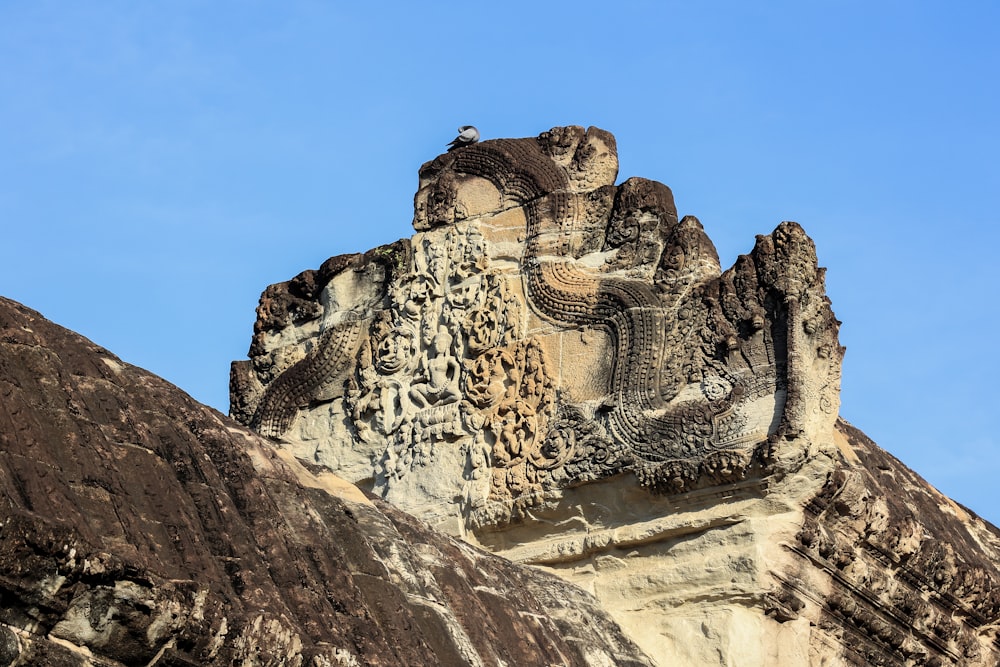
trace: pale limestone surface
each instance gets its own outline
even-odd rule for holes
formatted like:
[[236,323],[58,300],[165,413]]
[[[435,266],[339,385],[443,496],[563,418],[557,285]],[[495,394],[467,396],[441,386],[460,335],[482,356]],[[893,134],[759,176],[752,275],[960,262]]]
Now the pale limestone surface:
[[[555,128],[535,139],[487,141],[440,157],[422,167],[411,239],[345,260],[333,275],[307,273],[264,293],[250,362],[233,364],[234,413],[302,460],[322,466],[446,531],[521,563],[543,567],[591,592],[656,664],[703,666],[886,664],[987,664],[996,654],[989,635],[936,630],[944,593],[914,593],[926,606],[927,632],[906,635],[908,599],[898,584],[881,584],[868,563],[875,519],[827,531],[824,500],[847,470],[873,490],[855,494],[856,511],[875,518],[880,481],[866,473],[865,445],[838,421],[841,348],[812,243],[795,223],[783,223],[725,272],[696,218],[678,220],[669,188],[636,178],[618,185],[614,138],[599,129]],[[997,554],[992,529],[965,518],[975,540]],[[877,567],[890,580],[909,566],[890,558]],[[975,585],[992,580],[992,565],[976,565]],[[918,538],[913,550],[932,550],[944,536]],[[981,604],[979,592],[964,614],[975,620]],[[821,544],[844,542],[832,553]]]

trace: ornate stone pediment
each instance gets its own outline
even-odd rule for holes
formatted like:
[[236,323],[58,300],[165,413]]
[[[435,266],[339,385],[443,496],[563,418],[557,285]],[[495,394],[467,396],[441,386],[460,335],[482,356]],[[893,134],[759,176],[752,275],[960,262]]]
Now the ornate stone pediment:
[[232,414],[308,463],[323,466],[444,529],[516,561],[545,567],[597,595],[603,606],[659,665],[993,665],[1000,654],[998,635],[1000,533],[948,501],[838,417],[842,347],[812,242],[797,223],[783,222],[726,270],[696,217],[678,217],[670,189],[659,183],[634,177],[618,184],[615,138],[597,128],[565,127],[526,139],[486,141],[454,150],[422,166],[414,208],[414,236],[360,255],[342,256],[264,291],[249,360],[233,363]]
[[250,361],[233,365],[233,414],[266,435],[316,449],[307,456],[369,483],[377,493],[409,507],[454,504],[453,514],[471,528],[505,523],[583,483],[627,473],[652,491],[673,493],[767,476],[773,471],[782,443],[810,429],[830,429],[837,412],[841,349],[812,243],[796,223],[784,223],[723,274],[714,248],[695,217],[678,218],[669,187],[636,177],[615,186],[618,167],[614,137],[601,130],[566,126],[530,139],[484,141],[443,155],[421,167],[412,238],[357,256],[332,260],[330,266],[268,289],[263,298]]

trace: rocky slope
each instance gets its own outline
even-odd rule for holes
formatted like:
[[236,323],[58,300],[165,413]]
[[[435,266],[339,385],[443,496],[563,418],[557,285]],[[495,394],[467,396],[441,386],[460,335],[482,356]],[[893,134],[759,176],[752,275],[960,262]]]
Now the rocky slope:
[[784,222],[725,272],[697,218],[678,218],[669,187],[637,177],[618,184],[615,138],[601,130],[567,126],[531,138],[493,140],[457,149],[422,165],[411,238],[361,254],[340,256],[263,292],[248,361],[234,362],[231,380],[232,414],[301,461],[330,470],[447,531],[515,560],[543,566],[591,592],[658,665],[995,665],[1000,658],[997,636],[1000,547],[996,529],[948,501],[838,417],[842,349],[812,242],[797,223]]
[[429,530],[427,526],[316,467],[305,467],[293,457],[159,379],[11,301],[0,301],[0,665],[77,666],[164,665],[278,665],[323,667],[337,665],[648,665],[649,661],[585,592],[551,575],[519,566]]

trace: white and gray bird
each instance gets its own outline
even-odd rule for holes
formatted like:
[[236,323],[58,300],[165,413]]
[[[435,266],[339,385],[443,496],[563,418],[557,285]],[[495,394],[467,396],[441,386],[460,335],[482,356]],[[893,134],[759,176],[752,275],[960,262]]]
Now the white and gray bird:
[[480,136],[479,131],[473,126],[462,126],[458,128],[459,135],[452,141],[448,145],[448,151],[475,143],[479,140]]

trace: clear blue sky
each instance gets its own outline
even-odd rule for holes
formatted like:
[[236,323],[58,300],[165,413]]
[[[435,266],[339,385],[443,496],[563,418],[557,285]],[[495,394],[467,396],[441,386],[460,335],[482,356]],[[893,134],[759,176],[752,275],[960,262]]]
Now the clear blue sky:
[[67,2],[0,0],[0,291],[180,386],[200,400],[226,412],[229,362],[247,355],[257,298],[264,288],[343,252],[359,251],[409,235],[418,166],[442,151],[460,124],[477,124],[485,138],[531,136],[558,124],[598,125],[618,138],[622,179],[635,175],[662,181],[673,189],[680,214],[698,215],[727,265],[783,220],[798,220],[817,243],[846,351],[842,414],[945,492],[995,522],[1000,522],[1000,473],[997,255],[1000,182],[1000,5],[994,1],[596,2],[415,3],[271,2]]

